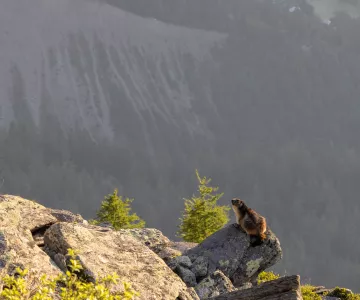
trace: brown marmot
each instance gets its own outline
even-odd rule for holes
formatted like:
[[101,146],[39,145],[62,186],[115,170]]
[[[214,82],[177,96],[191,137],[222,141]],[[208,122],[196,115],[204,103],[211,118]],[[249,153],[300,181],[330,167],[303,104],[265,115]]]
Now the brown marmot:
[[236,221],[240,229],[248,234],[250,239],[250,245],[255,246],[262,244],[266,237],[265,233],[267,229],[266,219],[250,208],[248,208],[244,202],[245,201],[235,198],[231,200],[233,209],[235,213],[236,217]]

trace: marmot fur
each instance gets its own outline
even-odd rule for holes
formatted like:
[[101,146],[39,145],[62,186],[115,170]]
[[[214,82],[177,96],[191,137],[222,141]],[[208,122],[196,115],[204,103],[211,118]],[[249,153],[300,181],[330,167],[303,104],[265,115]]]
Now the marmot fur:
[[248,208],[242,200],[235,198],[231,200],[232,204],[232,207],[235,213],[237,223],[241,230],[242,230],[248,234],[250,239],[250,245],[255,246],[262,244],[266,237],[265,233],[267,229],[266,219],[260,215],[250,208]]

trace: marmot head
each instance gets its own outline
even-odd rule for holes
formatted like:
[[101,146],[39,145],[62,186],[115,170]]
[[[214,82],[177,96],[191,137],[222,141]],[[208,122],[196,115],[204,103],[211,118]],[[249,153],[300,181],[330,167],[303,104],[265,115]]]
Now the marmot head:
[[244,217],[244,216],[248,211],[248,209],[244,201],[241,200],[237,198],[234,198],[231,200],[232,208],[234,212],[237,217]]
[[244,204],[245,203],[241,200],[237,198],[233,198],[231,201],[233,207],[236,207],[241,208]]
[[241,200],[237,198],[233,198],[231,201],[232,205],[232,208],[236,215],[238,215],[238,213],[244,214],[247,210],[247,208],[244,202],[244,201]]

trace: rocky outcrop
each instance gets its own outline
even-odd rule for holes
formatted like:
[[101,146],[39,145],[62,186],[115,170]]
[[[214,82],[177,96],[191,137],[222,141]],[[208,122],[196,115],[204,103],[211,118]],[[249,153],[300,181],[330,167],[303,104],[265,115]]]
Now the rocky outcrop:
[[[280,244],[275,235],[269,229],[265,243],[255,247],[250,246],[248,236],[232,225],[223,228],[199,244],[171,241],[158,230],[150,228],[114,231],[110,226],[99,226],[91,225],[79,215],[63,210],[47,208],[33,201],[10,195],[0,195],[0,279],[7,274],[14,275],[17,267],[29,269],[32,276],[29,276],[30,284],[35,284],[40,275],[45,274],[51,277],[67,271],[68,259],[67,250],[71,248],[78,251],[78,258],[83,267],[87,280],[92,281],[101,276],[116,272],[121,280],[113,289],[122,290],[124,280],[141,294],[135,299],[188,300],[210,299],[215,300],[248,299],[280,299],[301,300],[299,276],[291,276],[254,286],[258,273],[275,264],[282,256]],[[340,299],[339,295],[352,294],[351,290],[335,288],[314,287],[313,291],[325,299]]]
[[121,280],[113,289],[122,290],[124,281],[130,283],[133,288],[141,293],[138,299],[189,300],[204,299],[221,295],[239,290],[241,286],[254,280],[259,272],[271,266],[281,258],[281,250],[279,242],[269,230],[267,241],[261,246],[251,247],[247,236],[233,226],[226,227],[212,235],[200,244],[171,241],[158,230],[149,228],[114,231],[110,226],[99,226],[91,225],[79,215],[63,210],[47,208],[35,202],[15,196],[5,195],[0,197],[0,278],[6,274],[14,274],[17,266],[29,269],[33,274],[32,278],[36,278],[43,274],[54,276],[67,271],[68,258],[67,253],[69,248],[79,251],[78,258],[83,267],[87,280],[94,281],[100,276],[117,273]]
[[[231,280],[235,287],[240,287],[249,282],[254,283],[259,273],[272,266],[282,258],[282,252],[279,241],[272,232],[268,229],[266,241],[261,246],[253,247],[250,245],[248,236],[237,228],[236,226],[230,225],[218,231],[198,245],[188,250],[183,253],[183,258],[178,257],[172,260],[169,264],[172,268],[180,277],[185,273],[188,279],[191,275],[188,271],[190,271],[196,279],[196,284],[192,280],[190,286],[194,286],[206,277],[211,275],[217,270],[221,270],[223,274]],[[180,263],[186,257],[190,258],[191,263],[187,266]],[[182,268],[189,268],[186,272]]]
[[210,300],[303,300],[300,289],[300,276],[287,276],[274,280],[263,283],[258,286],[244,290],[236,291],[221,295],[216,297],[210,298]]
[[[72,248],[80,252],[78,257],[85,270],[88,280],[93,280],[99,275],[109,274],[115,272],[120,276],[121,282],[114,288],[123,289],[122,281],[128,281],[141,295],[136,299],[193,300],[199,299],[194,290],[188,288],[182,280],[167,266],[163,260],[147,247],[155,247],[171,242],[155,229],[132,230],[116,232],[109,228],[90,225],[80,216],[67,211],[50,209],[39,204],[16,196],[4,195],[0,198],[0,279],[7,274],[14,274],[17,266],[29,269],[34,279],[39,278],[43,273],[51,277],[67,270],[67,249]],[[142,243],[141,239],[146,242]]]
[[262,246],[256,247],[251,247],[247,236],[235,227],[231,225],[219,231],[208,238],[202,244],[179,242],[172,242],[159,231],[155,229],[141,229],[121,230],[120,232],[130,234],[139,241],[148,247],[162,258],[175,273],[185,282],[188,287],[194,287],[198,295],[202,298],[212,297],[223,293],[232,291],[236,289],[231,281],[233,280],[237,288],[244,289],[252,286],[251,282],[255,280],[260,272],[273,265],[282,257],[282,253],[279,241],[269,229],[266,242]]
[[42,235],[46,229],[59,220],[52,214],[52,210],[47,208],[32,201],[26,200],[16,196],[11,196],[5,195],[0,198],[0,275],[13,274],[16,267],[28,267],[36,278],[41,274],[55,275],[59,274],[60,270],[56,265],[44,251],[42,251],[43,243]]
[[[122,231],[105,230],[101,227],[89,225],[88,226],[74,223],[59,223],[52,226],[46,231],[44,239],[47,250],[51,257],[60,254],[65,256],[68,248],[76,249],[80,252],[79,257],[87,275],[95,279],[99,276],[103,276],[115,272],[119,275],[122,280],[130,283],[134,289],[140,292],[140,299],[154,300],[159,299],[166,299],[171,300],[179,298],[186,300],[195,299],[189,293],[185,284],[170,270],[162,259],[128,232]],[[115,289],[122,290],[122,282]],[[156,244],[156,239],[152,241]]]

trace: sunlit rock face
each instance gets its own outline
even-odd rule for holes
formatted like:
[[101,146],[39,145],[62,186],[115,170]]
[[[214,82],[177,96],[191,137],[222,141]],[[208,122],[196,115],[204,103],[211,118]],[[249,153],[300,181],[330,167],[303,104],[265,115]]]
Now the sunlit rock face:
[[[99,1],[81,0],[55,0],[49,1],[37,0],[30,2],[22,0],[3,0],[0,12],[0,105],[1,121],[0,125],[7,126],[14,120],[30,121],[39,127],[45,116],[50,116],[58,122],[64,132],[74,128],[85,130],[95,139],[102,138],[113,139],[115,134],[126,125],[136,126],[145,131],[151,120],[160,118],[167,123],[181,127],[190,132],[207,133],[191,109],[196,97],[187,77],[188,70],[194,71],[211,58],[210,49],[225,38],[224,34],[169,25],[151,18],[145,19]],[[201,86],[202,92],[206,92],[206,86]],[[210,94],[207,101],[212,102]]]

